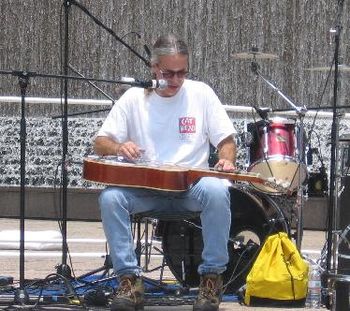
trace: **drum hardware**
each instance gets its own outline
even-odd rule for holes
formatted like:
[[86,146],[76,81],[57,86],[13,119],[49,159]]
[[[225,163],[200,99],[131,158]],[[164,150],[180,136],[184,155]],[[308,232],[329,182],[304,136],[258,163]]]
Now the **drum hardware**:
[[271,108],[267,107],[257,107],[253,106],[253,107],[258,114],[262,120],[268,120],[268,113],[272,111]]
[[[305,129],[303,120],[307,111],[306,106],[298,106],[275,85],[261,74],[259,65],[256,62],[254,58],[251,64],[251,70],[256,76],[260,78],[280,96],[293,108],[297,115],[297,122],[295,122],[294,136],[292,139],[289,134],[286,137],[285,133],[288,132],[288,122],[279,122],[277,126],[273,127],[275,134],[274,144],[277,144],[280,155],[282,151],[283,157],[278,156],[278,159],[272,158],[269,153],[264,151],[264,160],[266,163],[263,172],[269,174],[279,172],[292,163],[291,167],[293,172],[292,176],[286,177],[291,184],[290,188],[292,192],[297,190],[297,197],[295,207],[298,213],[297,217],[296,242],[298,249],[301,250],[301,243],[303,227],[302,220],[302,213],[304,202],[304,196],[303,183],[306,177],[306,167],[304,164],[304,145],[303,145]],[[291,146],[294,137],[294,147],[297,149],[294,156],[292,159],[284,157],[286,151],[285,144],[288,141]],[[267,136],[269,131],[265,128],[263,132],[265,137],[263,146],[266,148],[270,142]],[[273,165],[277,163],[278,170],[273,170]],[[256,170],[257,165],[253,165],[251,169]],[[280,128],[282,124],[284,128],[282,132]],[[284,146],[283,150],[280,149]]]
[[[313,164],[313,154],[318,154],[318,148],[312,148],[310,143],[309,143],[306,149],[306,164],[309,166]],[[310,135],[309,136],[310,138]]]
[[[337,244],[337,248],[342,242],[346,242],[345,243],[348,249],[350,249],[350,242],[348,237],[347,236],[350,230],[350,225],[348,225],[342,232],[338,230],[336,233],[340,236],[339,237]],[[343,254],[339,254],[340,257],[342,257],[350,259],[350,256],[348,255]]]

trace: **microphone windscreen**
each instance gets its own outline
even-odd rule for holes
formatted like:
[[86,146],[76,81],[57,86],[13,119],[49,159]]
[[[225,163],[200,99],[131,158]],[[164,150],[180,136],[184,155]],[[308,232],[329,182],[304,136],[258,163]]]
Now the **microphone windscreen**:
[[169,83],[165,80],[163,79],[159,79],[161,80],[158,80],[158,87],[159,89],[163,89],[167,88],[168,84]]

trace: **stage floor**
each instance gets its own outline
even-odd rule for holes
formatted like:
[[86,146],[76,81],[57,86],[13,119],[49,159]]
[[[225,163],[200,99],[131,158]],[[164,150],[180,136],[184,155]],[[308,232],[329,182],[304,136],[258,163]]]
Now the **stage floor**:
[[[67,262],[76,277],[103,266],[106,253],[106,244],[101,222],[91,222],[69,221],[67,224],[67,240],[70,253]],[[33,243],[25,253],[24,278],[30,280],[44,279],[47,275],[58,272],[55,267],[62,262],[61,242],[54,239],[49,243]],[[14,249],[6,249],[0,239],[0,276],[9,276],[14,278],[15,282],[19,281],[20,262],[19,251]],[[302,252],[315,259],[319,258],[320,254],[325,242],[326,236],[326,232],[320,231],[308,231],[304,231],[302,242]],[[38,220],[28,220],[24,223],[26,232],[43,232],[43,235],[55,232],[59,232],[59,225],[56,221]],[[242,306],[237,301],[228,301],[221,304],[220,310],[276,310],[276,308],[267,308],[261,307],[257,308]],[[161,306],[152,305],[145,306],[145,310],[193,310],[189,304],[175,306],[173,305]],[[0,219],[0,233],[6,230],[19,230],[19,221],[12,219]],[[149,270],[159,265],[162,260],[162,256],[156,253],[150,257]],[[51,304],[44,308],[50,309],[73,310],[82,308],[65,305],[59,306]],[[176,281],[171,272],[166,268],[164,271],[164,278],[170,281]],[[145,276],[154,279],[159,279],[159,270],[145,273]],[[96,307],[89,310],[103,310],[106,308]],[[10,243],[7,248],[15,247],[15,243]],[[160,243],[155,242],[157,247],[161,247]],[[301,308],[295,308],[295,310],[304,310]],[[287,310],[294,310],[292,307]]]

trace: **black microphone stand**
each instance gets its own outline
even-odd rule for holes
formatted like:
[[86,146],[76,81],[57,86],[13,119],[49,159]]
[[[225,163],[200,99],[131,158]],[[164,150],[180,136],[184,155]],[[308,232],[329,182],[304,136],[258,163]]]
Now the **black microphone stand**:
[[[62,233],[62,264],[57,266],[57,272],[60,274],[69,278],[71,277],[71,271],[67,263],[67,254],[68,250],[67,245],[67,195],[68,180],[67,167],[66,163],[68,151],[68,78],[64,78],[64,103],[62,123],[62,161],[61,165],[62,185],[61,199],[62,205],[61,229]],[[95,17],[81,4],[74,0],[64,0],[64,21],[65,27],[64,46],[63,69],[63,75],[67,77],[69,66],[69,14],[71,5],[75,5],[93,20],[96,24],[100,26],[113,36],[118,41],[128,48],[132,52],[145,62],[145,64],[150,68],[150,62],[138,53],[130,46],[115,34],[114,31],[106,26]],[[129,82],[124,84],[130,84]]]
[[336,173],[336,155],[338,135],[338,122],[337,117],[338,85],[338,77],[339,69],[338,71],[339,61],[340,35],[341,29],[341,24],[340,22],[342,11],[343,0],[341,0],[337,2],[339,3],[336,29],[335,34],[335,41],[334,62],[335,66],[334,71],[333,100],[332,113],[331,143],[330,173],[330,177],[329,210],[328,225],[327,246],[327,264],[326,268],[328,272],[331,270],[332,245],[333,237],[333,230],[337,228],[337,220],[335,216],[335,210],[336,194],[334,190],[335,189]]
[[339,86],[338,77],[339,79],[339,60],[340,36],[342,28],[341,23],[341,19],[343,10],[344,0],[338,0],[338,4],[335,31],[334,70],[333,103],[332,112],[333,116],[332,120],[331,137],[330,177],[329,188],[329,203],[327,239],[326,271],[324,271],[323,277],[329,280],[340,280],[340,283],[335,282],[336,296],[335,303],[336,310],[348,310],[349,306],[349,290],[348,285],[341,282],[350,283],[350,276],[338,275],[336,266],[338,249],[336,249],[337,243],[336,232],[339,228],[338,213],[338,192],[337,161],[339,137],[338,111],[339,107],[337,107]]
[[29,297],[24,285],[25,279],[25,254],[24,256],[25,248],[24,242],[25,240],[25,186],[26,182],[25,179],[26,169],[25,165],[26,157],[26,129],[25,106],[25,101],[26,91],[29,81],[29,76],[24,72],[17,72],[16,74],[18,77],[21,95],[21,109],[20,132],[20,262],[19,260],[20,267],[19,274],[20,280],[19,287],[15,293],[14,302],[18,304],[23,305],[29,302]]
[[[61,265],[57,265],[57,273],[71,279],[71,270],[67,264],[67,255],[68,251],[67,238],[67,197],[68,177],[66,161],[67,156],[68,152],[68,79],[64,78],[63,90],[64,94],[63,112],[62,127],[62,156],[61,165],[62,187],[61,198],[62,206],[61,223],[62,245],[62,260]],[[64,1],[64,21],[65,37],[64,35],[63,75],[68,76],[69,56],[69,28],[69,19],[70,1]]]

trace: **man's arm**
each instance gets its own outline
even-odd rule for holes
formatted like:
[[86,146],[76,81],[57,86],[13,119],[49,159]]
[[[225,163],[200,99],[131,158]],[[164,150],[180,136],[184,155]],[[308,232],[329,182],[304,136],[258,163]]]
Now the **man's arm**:
[[97,136],[94,142],[94,152],[98,155],[102,156],[103,155],[117,155],[118,153],[119,145],[121,145],[111,138],[106,136]]
[[128,141],[124,143],[119,143],[111,138],[106,136],[97,136],[94,142],[94,150],[96,154],[101,156],[106,155],[120,155],[125,157],[130,160],[137,160],[142,154],[141,150],[136,144],[131,141]]
[[215,166],[215,170],[216,169],[220,171],[232,171],[236,169],[235,165],[236,161],[236,144],[233,136],[231,135],[230,135],[219,143],[217,147],[219,160]]

